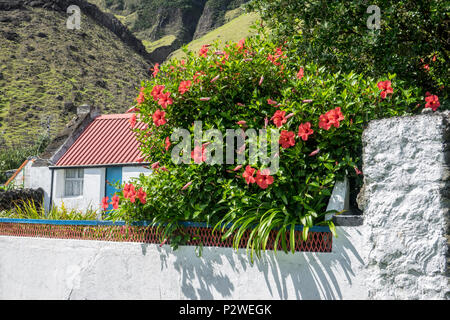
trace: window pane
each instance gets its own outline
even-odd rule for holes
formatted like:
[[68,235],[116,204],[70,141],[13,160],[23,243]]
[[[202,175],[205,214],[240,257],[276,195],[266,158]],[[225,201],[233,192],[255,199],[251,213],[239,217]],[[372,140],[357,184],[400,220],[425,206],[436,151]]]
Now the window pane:
[[65,177],[68,178],[76,178],[77,176],[77,169],[66,169],[65,172]]
[[65,181],[65,195],[68,196],[72,196],[73,194],[73,182],[71,181]]
[[84,169],[81,169],[77,168],[75,169],[66,169],[65,172],[65,181],[64,192],[65,196],[79,196],[83,194],[83,185]]

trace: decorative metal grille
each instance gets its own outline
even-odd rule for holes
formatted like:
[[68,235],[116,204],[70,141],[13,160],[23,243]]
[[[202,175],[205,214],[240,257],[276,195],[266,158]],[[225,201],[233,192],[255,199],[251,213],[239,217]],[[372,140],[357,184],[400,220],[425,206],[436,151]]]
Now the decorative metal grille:
[[[27,220],[23,222],[17,221],[20,219],[0,219],[0,235],[7,236],[52,238],[63,239],[95,240],[104,241],[135,242],[161,244],[163,240],[161,231],[154,226],[116,224],[110,223],[71,221],[57,221],[50,221],[46,222],[37,220]],[[212,232],[212,228],[203,226],[195,223],[186,223],[183,227],[183,233],[189,234],[191,239],[187,244],[190,245],[199,245],[217,247],[232,247],[233,241],[233,235],[222,241],[220,237],[224,234],[219,231]],[[295,230],[295,251],[318,252],[332,252],[332,235],[328,228],[322,227],[315,227],[310,230],[307,242],[301,240],[302,230]],[[273,230],[270,234],[266,249],[273,250],[275,246],[275,241],[277,232]],[[246,248],[251,230],[247,230],[243,235],[239,244],[239,248]],[[286,233],[286,245],[288,250],[290,250],[289,232]],[[278,239],[278,245],[277,250],[282,250],[281,239]],[[164,243],[171,243],[169,240]]]

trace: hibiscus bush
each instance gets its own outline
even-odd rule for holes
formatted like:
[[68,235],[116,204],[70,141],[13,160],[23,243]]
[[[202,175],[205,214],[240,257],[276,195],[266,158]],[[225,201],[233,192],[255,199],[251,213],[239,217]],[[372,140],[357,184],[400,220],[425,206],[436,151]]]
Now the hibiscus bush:
[[[444,108],[450,108],[449,96],[449,31],[448,0],[424,0],[420,1],[400,0],[378,0],[330,1],[312,0],[307,2],[295,0],[251,0],[249,4],[250,9],[258,11],[264,22],[272,31],[276,39],[286,38],[295,44],[296,54],[307,56],[310,60],[325,66],[335,72],[340,70],[344,72],[360,72],[372,77],[380,77],[387,72],[394,73],[400,78],[440,97]],[[377,14],[379,18],[379,28],[375,27]]]
[[[136,106],[128,111],[136,113],[129,123],[142,145],[143,161],[150,163],[154,172],[123,186],[124,190],[113,202],[115,209],[108,214],[110,218],[128,221],[147,220],[164,227],[164,236],[177,245],[188,238],[180,232],[179,223],[183,221],[203,222],[225,232],[224,237],[233,237],[236,249],[245,230],[252,229],[248,247],[252,253],[265,249],[270,230],[276,230],[281,240],[290,233],[292,242],[294,225],[304,225],[303,240],[307,238],[309,229],[315,225],[328,225],[334,233],[334,223],[324,220],[327,204],[335,182],[348,176],[361,181],[361,134],[367,122],[373,119],[417,113],[426,106],[434,110],[439,107],[438,97],[430,104],[417,88],[407,86],[392,73],[376,79],[353,73],[333,73],[296,55],[288,42],[274,44],[261,34],[228,45],[220,50],[216,44],[203,46],[200,52],[188,52],[185,60],[173,60],[161,66],[155,65],[152,77],[143,81]],[[174,164],[171,153],[181,140],[170,140],[175,128],[183,128],[192,133],[194,121],[202,121],[202,132],[214,128],[226,135],[226,129],[279,129],[278,145],[279,170],[273,172],[260,161],[251,164],[248,149],[235,150],[235,160],[240,152],[244,152],[246,161],[240,164],[208,164],[206,160],[212,156],[213,139],[204,135],[202,143],[188,154],[191,163]],[[137,129],[136,121],[145,122],[145,129]]]

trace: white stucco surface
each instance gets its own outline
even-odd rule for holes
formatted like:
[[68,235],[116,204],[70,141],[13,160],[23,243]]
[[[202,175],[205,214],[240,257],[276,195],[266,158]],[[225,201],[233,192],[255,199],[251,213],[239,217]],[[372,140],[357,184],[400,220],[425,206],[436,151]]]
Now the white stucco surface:
[[21,173],[15,178],[13,182],[15,186],[34,189],[41,188],[44,190],[44,202],[45,208],[49,208],[50,201],[51,179],[51,170],[47,167],[33,167],[33,161],[29,161],[23,169]]
[[449,208],[448,195],[445,191],[448,187],[448,167],[446,163],[445,148],[448,126],[445,115],[437,113],[412,117],[395,118],[371,122],[363,137],[364,148],[363,165],[365,188],[364,222],[367,227],[365,242],[369,252],[367,269],[369,296],[374,299],[441,299],[448,298],[450,290],[446,275],[446,254],[448,249],[446,237]]
[[124,183],[128,183],[133,178],[138,178],[140,174],[142,174],[147,175],[152,173],[151,169],[144,168],[143,166],[124,166],[122,169],[122,182]]
[[0,236],[0,299],[367,299],[367,293],[363,269],[367,254],[362,243],[363,227],[338,228],[339,237],[333,241],[333,253],[288,253],[278,252],[275,259],[271,251],[251,265],[244,249],[236,253],[232,248],[220,248],[204,247],[202,257],[198,258],[195,253],[195,247],[184,246],[175,251],[165,244],[162,248],[154,244],[109,242],[97,241],[10,237]]

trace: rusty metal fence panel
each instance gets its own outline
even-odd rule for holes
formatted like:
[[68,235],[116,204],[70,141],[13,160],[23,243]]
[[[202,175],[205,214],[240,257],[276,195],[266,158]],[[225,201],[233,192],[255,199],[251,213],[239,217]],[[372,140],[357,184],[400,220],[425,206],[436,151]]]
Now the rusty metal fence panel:
[[[163,243],[170,243],[170,239],[164,241],[161,230],[145,222],[138,222],[128,225],[122,222],[98,221],[81,221],[47,220],[5,219],[0,218],[0,236],[36,237],[45,238],[89,240],[108,241],[133,242],[159,244]],[[217,231],[212,232],[212,228],[203,223],[194,223],[184,222],[181,226],[183,233],[190,235],[190,239],[186,245],[199,245],[215,247],[226,247],[231,248],[233,244],[233,235],[224,240],[220,239],[224,233]],[[307,242],[302,240],[302,226],[297,226],[295,231],[295,251],[308,252],[332,252],[332,234],[328,227],[317,226],[310,229]],[[266,249],[274,250],[277,231],[273,229],[270,234]],[[238,248],[246,248],[251,230],[247,230],[242,237]],[[289,231],[286,235],[286,246],[290,251]],[[281,239],[278,239],[278,250],[282,250]]]

